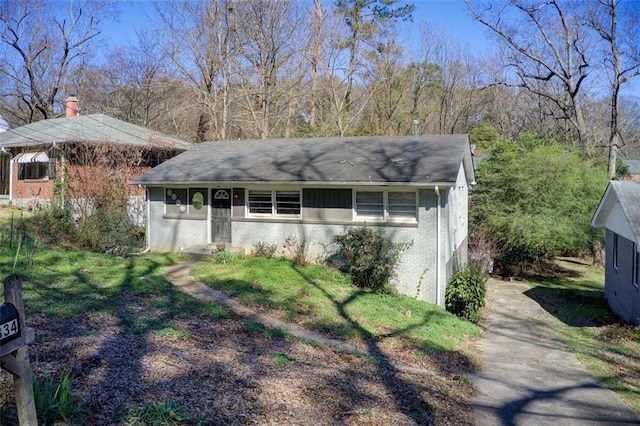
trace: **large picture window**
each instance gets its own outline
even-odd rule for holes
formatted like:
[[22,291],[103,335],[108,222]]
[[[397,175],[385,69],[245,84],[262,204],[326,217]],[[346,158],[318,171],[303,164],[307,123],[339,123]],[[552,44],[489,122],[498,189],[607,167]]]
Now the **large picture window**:
[[355,215],[357,219],[365,220],[392,221],[415,221],[417,217],[417,192],[379,191],[357,191],[355,195]]
[[301,195],[299,190],[248,190],[248,211],[249,215],[269,217],[293,217],[298,218],[301,214]]

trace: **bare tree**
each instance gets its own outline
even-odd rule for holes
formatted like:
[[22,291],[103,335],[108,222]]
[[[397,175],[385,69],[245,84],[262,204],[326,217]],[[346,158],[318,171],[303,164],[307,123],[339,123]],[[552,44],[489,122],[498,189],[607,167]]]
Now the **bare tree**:
[[[570,4],[553,0],[538,4],[520,0],[493,1],[481,7],[476,1],[464,0],[475,19],[484,25],[498,37],[505,45],[503,50],[508,69],[513,72],[501,83],[520,87],[552,102],[557,109],[558,118],[570,121],[579,141],[588,150],[593,144],[587,132],[582,102],[583,86],[588,75],[589,63],[589,37],[585,27],[581,23],[579,13],[581,7],[579,3]],[[561,86],[561,91],[554,90]],[[508,80],[514,76],[516,80]]]
[[311,20],[311,33],[310,35],[312,40],[311,45],[312,46],[310,63],[311,67],[310,84],[311,97],[310,102],[309,123],[311,127],[315,127],[316,123],[317,97],[318,71],[321,55],[321,51],[323,43],[324,11],[321,0],[313,0],[313,16]]
[[168,58],[179,75],[196,91],[200,107],[196,135],[196,140],[200,142],[208,138],[226,140],[229,122],[231,74],[231,62],[236,54],[234,41],[237,19],[235,2],[231,0],[209,1],[204,0],[188,1],[171,0],[155,2],[155,13],[159,20],[159,25],[156,34],[163,47],[163,54]]
[[74,89],[74,83],[68,79],[73,70],[89,59],[89,49],[100,33],[100,24],[102,19],[116,13],[110,6],[111,1],[71,2],[67,8],[60,8],[58,3],[35,0],[3,0],[0,4],[0,43],[5,47],[0,65],[0,74],[4,76],[3,95],[9,104],[15,106],[11,113],[16,121],[22,124],[53,117],[63,104],[61,97],[66,96]]
[[[302,18],[304,9],[289,0],[268,1],[258,0],[246,0],[237,4],[239,14],[242,18],[237,25],[237,42],[241,55],[238,59],[236,68],[242,84],[238,87],[243,101],[242,106],[256,130],[256,136],[263,139],[269,137],[279,118],[287,121],[291,111],[292,85],[298,85],[306,70],[299,59],[304,47],[304,35],[302,31]],[[292,62],[296,63],[296,67],[288,67]],[[289,94],[289,102],[282,97]],[[289,72],[283,73],[284,68]]]
[[[610,77],[610,96],[609,121],[608,126],[609,130],[608,143],[608,172],[611,179],[615,178],[617,154],[623,143],[619,122],[619,104],[620,92],[622,85],[640,74],[640,49],[637,42],[637,28],[640,18],[640,13],[636,7],[627,7],[622,15],[619,10],[623,7],[621,0],[599,0],[593,4],[589,3],[587,23],[597,32],[603,42],[603,63]],[[625,16],[624,23],[626,27],[620,28],[619,21],[621,16]],[[629,35],[629,30],[636,33]]]

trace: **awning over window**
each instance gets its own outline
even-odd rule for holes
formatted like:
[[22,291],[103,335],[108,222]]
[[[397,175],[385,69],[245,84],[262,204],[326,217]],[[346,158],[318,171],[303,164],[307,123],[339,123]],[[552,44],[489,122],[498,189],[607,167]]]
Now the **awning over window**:
[[49,163],[49,158],[47,153],[42,151],[43,152],[29,152],[17,154],[14,158],[14,161],[18,163],[29,163],[38,162]]

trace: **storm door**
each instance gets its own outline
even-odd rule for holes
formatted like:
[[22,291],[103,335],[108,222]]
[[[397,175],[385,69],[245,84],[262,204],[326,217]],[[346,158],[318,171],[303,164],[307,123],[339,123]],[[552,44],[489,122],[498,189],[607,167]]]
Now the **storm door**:
[[212,191],[211,203],[212,227],[212,243],[231,243],[231,189],[214,189]]

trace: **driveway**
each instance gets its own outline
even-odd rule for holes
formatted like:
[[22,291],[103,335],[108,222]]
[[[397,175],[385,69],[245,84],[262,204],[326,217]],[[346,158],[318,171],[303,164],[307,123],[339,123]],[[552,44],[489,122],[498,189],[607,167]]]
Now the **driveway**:
[[623,425],[640,424],[640,417],[620,400],[615,393],[604,387],[573,354],[567,351],[552,329],[558,320],[546,311],[535,301],[524,294],[530,288],[524,283],[490,279],[488,283],[487,299],[488,303],[485,336],[480,342],[481,370],[471,378],[480,392],[471,402],[476,412],[476,425]]

